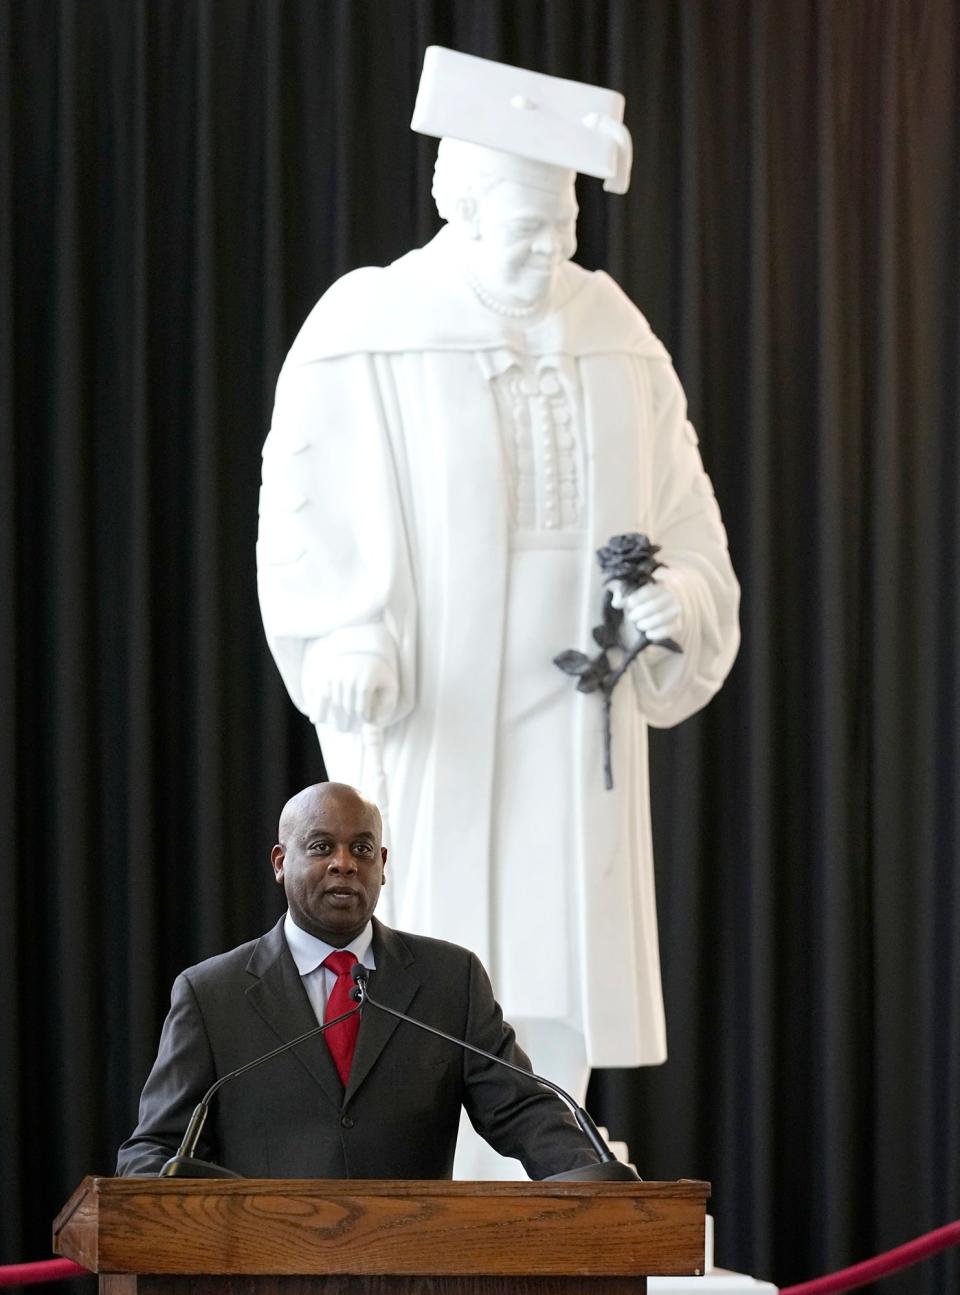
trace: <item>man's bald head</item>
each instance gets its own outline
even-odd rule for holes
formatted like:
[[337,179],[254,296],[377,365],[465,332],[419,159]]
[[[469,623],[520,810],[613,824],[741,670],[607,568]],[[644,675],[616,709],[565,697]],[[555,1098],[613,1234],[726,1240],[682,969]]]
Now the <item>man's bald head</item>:
[[283,885],[291,916],[296,925],[338,949],[344,947],[363,930],[372,915],[385,879],[386,849],[382,847],[382,820],[378,808],[352,787],[342,783],[321,783],[305,788],[290,799],[281,812],[278,831],[279,841],[270,854],[276,880]]
[[278,842],[285,847],[291,835],[301,831],[305,822],[327,804],[352,802],[357,807],[362,808],[370,814],[376,825],[376,840],[379,848],[382,837],[382,819],[379,809],[373,802],[366,799],[354,788],[348,784],[333,782],[321,782],[304,788],[289,799],[281,811],[278,828]]

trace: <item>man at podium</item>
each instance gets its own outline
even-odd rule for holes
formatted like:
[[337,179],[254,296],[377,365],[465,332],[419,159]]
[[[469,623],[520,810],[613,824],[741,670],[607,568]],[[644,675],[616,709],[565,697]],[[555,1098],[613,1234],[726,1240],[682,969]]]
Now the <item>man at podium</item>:
[[[283,918],[262,937],[187,969],[175,981],[157,1056],[141,1096],[138,1126],[118,1152],[119,1175],[157,1173],[179,1147],[195,1106],[214,1082],[353,1007],[354,965],[368,969],[371,996],[396,1011],[403,1012],[527,1070],[530,1064],[495,1001],[488,977],[476,956],[458,945],[390,929],[373,916],[386,877],[380,811],[349,785],[326,783],[305,788],[283,810],[270,862],[289,906]],[[227,1082],[214,1098],[196,1153],[243,1176],[297,1178],[450,1178],[461,1108],[465,1108],[475,1128],[502,1155],[519,1158],[530,1177],[539,1178],[596,1163],[598,1157],[558,1097],[502,1067],[371,1006],[341,1024]]]

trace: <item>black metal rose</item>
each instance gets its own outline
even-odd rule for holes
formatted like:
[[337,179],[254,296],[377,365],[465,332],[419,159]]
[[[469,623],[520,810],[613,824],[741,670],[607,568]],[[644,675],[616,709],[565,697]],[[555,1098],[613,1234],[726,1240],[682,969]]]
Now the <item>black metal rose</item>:
[[644,534],[628,533],[612,537],[607,544],[599,549],[596,554],[603,576],[603,583],[608,584],[615,580],[622,581],[625,593],[631,593],[654,579],[654,572],[663,565],[655,558],[661,546],[652,544]]
[[[643,633],[631,647],[620,638],[624,612],[613,606],[612,593],[608,590],[604,596],[601,624],[593,627],[592,635],[601,652],[594,658],[575,650],[564,651],[554,658],[554,664],[577,679],[577,690],[586,693],[599,692],[603,699],[605,788],[613,788],[611,756],[611,729],[610,716],[613,690],[632,662],[652,642]],[[603,584],[620,581],[623,594],[627,595],[655,580],[655,571],[663,566],[655,557],[660,548],[642,534],[628,533],[612,537],[607,544],[598,550],[596,555],[603,574]],[[672,639],[657,640],[657,645],[676,652],[683,651]],[[609,651],[617,651],[622,657],[615,667],[610,660]]]

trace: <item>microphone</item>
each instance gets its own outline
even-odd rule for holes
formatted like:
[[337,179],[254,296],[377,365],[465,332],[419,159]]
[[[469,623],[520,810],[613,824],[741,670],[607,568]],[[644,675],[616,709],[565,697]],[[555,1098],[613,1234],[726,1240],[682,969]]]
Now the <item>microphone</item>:
[[557,1084],[498,1056],[381,1003],[370,996],[368,986],[370,969],[358,962],[350,971],[356,986],[350,995],[362,1007],[368,1003],[379,1010],[465,1049],[479,1055],[545,1087],[563,1100],[600,1159],[600,1163],[550,1175],[543,1181],[641,1181],[636,1171],[616,1159],[588,1112]]
[[362,1002],[357,1007],[313,1028],[290,1041],[222,1076],[210,1086],[194,1110],[181,1144],[176,1154],[165,1162],[157,1175],[162,1177],[177,1176],[196,1178],[210,1178],[235,1179],[243,1176],[221,1166],[195,1158],[194,1153],[205,1123],[211,1099],[222,1086],[253,1068],[321,1034],[330,1028],[361,1012]]

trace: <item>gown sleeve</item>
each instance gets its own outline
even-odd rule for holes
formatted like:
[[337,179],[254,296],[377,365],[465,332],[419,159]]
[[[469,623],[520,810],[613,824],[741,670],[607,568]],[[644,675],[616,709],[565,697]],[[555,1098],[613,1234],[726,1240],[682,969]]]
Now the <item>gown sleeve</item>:
[[319,646],[321,655],[376,651],[395,665],[399,684],[397,706],[387,722],[394,722],[408,712],[414,704],[416,620],[412,577],[401,502],[373,355],[356,354],[286,365],[280,376],[271,428],[264,446],[257,549],[258,593],[267,640],[292,700],[306,714],[301,677],[307,644]]
[[638,703],[648,723],[656,727],[674,726],[704,706],[722,686],[739,648],[739,588],[729,556],[726,534],[711,482],[700,457],[697,436],[687,417],[685,394],[668,358],[646,360],[654,425],[652,438],[650,539],[662,547],[658,557],[667,569],[663,576],[679,598],[683,608],[683,654],[650,647],[638,657],[632,671]]

